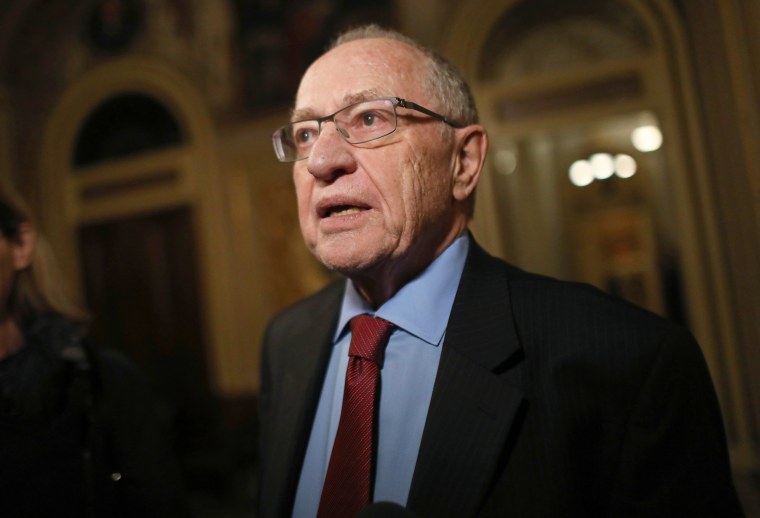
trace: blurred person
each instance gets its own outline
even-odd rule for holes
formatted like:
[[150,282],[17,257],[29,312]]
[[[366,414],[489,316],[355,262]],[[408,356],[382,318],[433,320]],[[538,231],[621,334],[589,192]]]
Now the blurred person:
[[67,297],[48,244],[39,233],[25,204],[8,190],[0,190],[0,517],[144,517],[185,516],[186,512],[175,461],[153,408],[153,400],[146,383],[134,366],[122,356],[95,347],[84,338],[87,314]]
[[665,319],[591,287],[528,273],[487,254],[468,231],[476,188],[488,148],[487,130],[480,125],[471,92],[458,71],[442,58],[399,33],[368,25],[348,32],[309,67],[301,80],[290,122],[274,133],[273,145],[280,161],[291,162],[302,234],[309,249],[325,266],[346,276],[276,316],[265,330],[262,357],[260,499],[261,516],[331,517],[372,516],[594,516],[740,516],[742,512],[733,485],[721,412],[703,355],[690,333]]

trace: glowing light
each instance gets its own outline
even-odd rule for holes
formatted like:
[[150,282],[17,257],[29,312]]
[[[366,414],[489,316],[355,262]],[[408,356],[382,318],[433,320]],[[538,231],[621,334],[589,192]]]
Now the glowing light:
[[509,175],[513,173],[517,166],[517,159],[516,155],[513,151],[505,149],[499,149],[495,155],[495,162],[497,170],[504,175]]
[[636,172],[637,168],[637,164],[634,158],[626,154],[619,154],[615,156],[614,161],[615,172],[618,177],[623,178],[631,178]]
[[568,175],[571,182],[578,187],[588,186],[594,179],[593,169],[589,161],[585,160],[577,160],[569,167]]
[[608,153],[594,153],[589,159],[592,169],[594,178],[601,180],[607,179],[615,173],[613,156]]
[[661,131],[657,126],[651,125],[641,126],[633,130],[631,137],[632,143],[637,150],[644,152],[654,151],[660,148],[663,139]]

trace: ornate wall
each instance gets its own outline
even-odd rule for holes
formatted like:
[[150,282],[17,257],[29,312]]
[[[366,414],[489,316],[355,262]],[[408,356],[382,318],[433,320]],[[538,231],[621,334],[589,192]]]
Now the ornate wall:
[[[270,150],[271,130],[287,118],[288,103],[303,68],[336,29],[357,20],[372,20],[394,25],[440,49],[460,65],[474,85],[483,116],[496,138],[518,142],[559,169],[562,154],[537,152],[544,142],[556,147],[560,127],[590,123],[594,117],[648,110],[657,113],[666,131],[668,152],[654,169],[666,171],[640,192],[656,208],[652,220],[664,243],[677,243],[690,321],[702,343],[719,386],[738,465],[757,468],[760,439],[760,274],[760,109],[760,5],[751,0],[616,0],[626,9],[610,13],[603,2],[584,2],[587,14],[619,24],[617,32],[576,19],[562,20],[560,9],[546,10],[547,18],[535,17],[516,0],[355,2],[350,10],[340,1],[268,2],[252,0],[93,0],[86,2],[15,0],[0,3],[0,165],[4,182],[11,178],[43,213],[43,221],[71,278],[84,283],[77,233],[81,226],[125,220],[180,207],[188,211],[198,262],[197,282],[206,350],[203,360],[213,394],[228,399],[251,396],[257,391],[258,342],[266,320],[278,309],[324,284],[330,277],[306,252],[300,241],[288,168],[276,162]],[[559,210],[571,190],[541,191],[538,184],[498,178],[493,160],[480,191],[474,230],[487,247],[509,259],[559,275],[573,275],[567,241],[571,232]],[[88,114],[113,96],[125,92],[143,93],[160,103],[177,122],[185,138],[180,145],[82,168],[72,164],[72,152]],[[526,84],[546,89],[579,83],[577,79],[626,75],[640,79],[638,94],[600,104],[596,92],[583,109],[555,109],[534,117],[518,117]],[[531,244],[512,231],[509,217],[524,217],[531,207],[520,208],[528,192],[541,195],[543,243]],[[573,59],[581,72],[568,72],[561,67]],[[498,38],[491,33],[499,21],[506,23]],[[615,56],[615,64],[599,57],[597,51]]]

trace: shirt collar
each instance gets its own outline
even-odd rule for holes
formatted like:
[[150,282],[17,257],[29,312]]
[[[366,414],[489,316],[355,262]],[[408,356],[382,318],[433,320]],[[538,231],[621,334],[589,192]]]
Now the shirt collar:
[[368,303],[358,292],[352,281],[348,280],[342,303],[338,325],[334,339],[336,343],[347,330],[349,321],[355,316],[366,313],[388,320],[398,327],[432,345],[438,345],[443,337],[469,249],[469,235],[466,231],[460,236],[445,250],[419,275],[405,285],[375,312]]

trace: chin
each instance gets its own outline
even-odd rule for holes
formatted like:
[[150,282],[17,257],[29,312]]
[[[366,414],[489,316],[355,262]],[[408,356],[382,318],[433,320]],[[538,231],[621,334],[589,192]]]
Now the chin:
[[329,246],[319,245],[315,247],[312,251],[316,258],[327,268],[348,277],[352,277],[371,270],[380,262],[383,255],[377,250],[372,250],[367,246],[354,241],[349,244],[342,246],[331,244]]
[[350,257],[340,254],[322,254],[316,253],[315,256],[324,266],[330,270],[341,274],[348,277],[352,277],[365,271],[371,269],[373,262],[358,258]]

